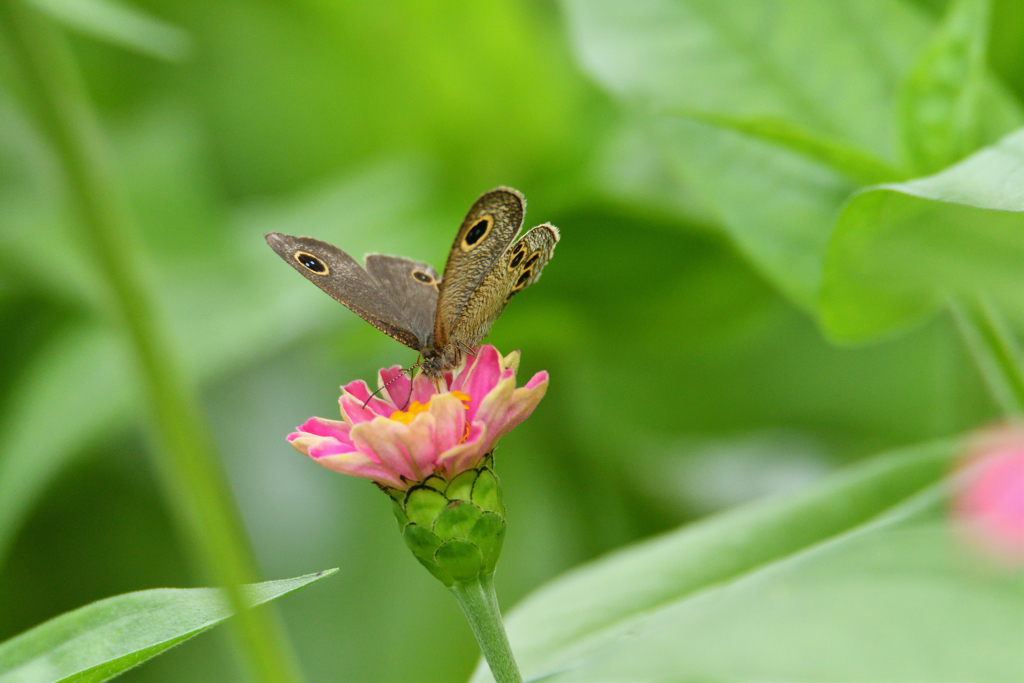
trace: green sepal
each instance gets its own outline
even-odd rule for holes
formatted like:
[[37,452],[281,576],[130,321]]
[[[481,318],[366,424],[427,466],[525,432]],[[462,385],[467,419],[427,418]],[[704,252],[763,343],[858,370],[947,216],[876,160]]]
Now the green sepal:
[[483,468],[479,472],[472,489],[472,502],[484,510],[494,512],[504,517],[504,509],[500,487],[496,476],[489,468]]
[[444,495],[432,488],[418,485],[411,488],[406,495],[404,503],[404,511],[408,519],[428,529],[432,528],[434,520],[439,512],[446,506],[448,502]]
[[448,573],[457,581],[468,581],[479,576],[483,567],[483,560],[481,552],[477,546],[465,540],[453,539],[442,544],[435,553],[435,559],[440,569]]
[[437,475],[430,475],[423,481],[420,484],[424,486],[432,488],[440,492],[444,492],[449,483]]
[[415,523],[408,523],[403,532],[403,537],[407,545],[414,554],[422,558],[432,562],[437,549],[444,541],[431,531]]
[[445,492],[446,497],[450,500],[462,500],[467,501],[471,500],[471,494],[474,483],[478,475],[478,470],[468,470],[459,474],[449,483]]
[[476,579],[483,574],[492,574],[502,548],[506,529],[503,499],[498,478],[487,465],[460,473],[449,482],[433,474],[423,482],[412,487],[401,497],[392,490],[387,490],[394,500],[394,513],[406,543],[420,563],[447,586]]
[[408,523],[405,528],[403,535],[404,540],[418,561],[436,578],[449,586],[454,583],[454,578],[450,573],[439,567],[434,557],[436,551],[442,542],[434,533],[415,523]]
[[404,531],[405,527],[410,521],[402,508],[401,502],[398,500],[393,500],[393,512],[398,522],[399,529],[400,533]]
[[480,549],[483,560],[484,573],[490,573],[494,571],[502,549],[506,528],[505,520],[495,512],[485,512],[479,518],[467,535],[467,539]]
[[470,531],[481,517],[482,512],[480,508],[473,504],[462,500],[453,500],[437,515],[433,528],[434,533],[443,540],[448,540],[454,538],[466,539]]
[[451,586],[455,583],[455,579],[447,572],[435,563],[437,562],[425,560],[417,555],[413,557],[436,578],[446,586]]

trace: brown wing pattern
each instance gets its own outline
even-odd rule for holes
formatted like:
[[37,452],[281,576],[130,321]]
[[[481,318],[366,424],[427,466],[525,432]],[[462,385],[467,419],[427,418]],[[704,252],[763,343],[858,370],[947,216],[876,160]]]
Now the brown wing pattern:
[[422,343],[432,335],[439,293],[438,287],[441,279],[438,273],[426,263],[388,255],[370,254],[365,259],[366,272],[379,283],[394,305],[396,309],[401,311],[411,330]]
[[457,234],[445,266],[444,279],[441,285],[436,318],[434,322],[434,344],[440,348],[446,347],[451,333],[478,287],[493,269],[519,231],[525,215],[526,203],[521,193],[511,188],[499,187],[482,195],[472,206]]
[[327,243],[307,237],[296,237],[270,232],[265,237],[269,245],[287,262],[326,293],[384,333],[411,348],[420,351],[423,347],[423,340],[419,339],[413,331],[413,327],[405,312],[394,303],[379,283],[345,252]]
[[558,229],[547,223],[532,229],[507,250],[498,263],[479,285],[474,295],[470,298],[451,332],[451,340],[461,345],[476,346],[487,336],[493,323],[513,296],[538,280],[545,264],[550,260],[559,237]]

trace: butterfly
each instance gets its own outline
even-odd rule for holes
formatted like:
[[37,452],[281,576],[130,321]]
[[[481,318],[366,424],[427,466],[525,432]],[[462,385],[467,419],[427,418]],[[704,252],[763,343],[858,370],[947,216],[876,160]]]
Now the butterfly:
[[517,240],[525,215],[526,202],[520,191],[507,187],[499,187],[483,194],[472,206],[457,233],[445,266],[443,278],[428,264],[399,257],[377,254],[366,255],[364,268],[340,248],[312,238],[290,236],[274,232],[265,235],[267,242],[282,258],[321,289],[381,331],[423,355],[420,366],[427,377],[436,382],[461,363],[488,334],[493,323],[514,295],[536,282],[559,240],[559,229],[547,223],[534,227]]

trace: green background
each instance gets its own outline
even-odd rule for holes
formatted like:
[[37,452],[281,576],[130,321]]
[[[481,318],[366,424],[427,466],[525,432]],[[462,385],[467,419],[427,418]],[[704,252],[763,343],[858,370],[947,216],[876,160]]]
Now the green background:
[[[139,266],[155,292],[179,356],[202,387],[207,417],[265,578],[285,578],[338,565],[340,573],[278,603],[309,681],[460,681],[469,677],[479,651],[452,598],[414,560],[395,531],[389,501],[367,482],[332,474],[293,451],[283,437],[312,414],[336,419],[338,385],[416,357],[307,284],[266,246],[261,235],[272,230],[321,238],[357,255],[378,250],[442,264],[461,217],[478,194],[499,184],[515,186],[529,199],[527,226],[550,220],[563,236],[541,282],[510,304],[488,340],[503,351],[522,349],[521,382],[543,368],[552,374],[549,392],[531,419],[503,440],[495,458],[505,491],[509,531],[495,582],[504,607],[581,561],[719,509],[801,487],[841,465],[889,448],[961,433],[999,414],[950,319],[945,312],[862,347],[834,345],[845,317],[815,312],[820,261],[811,261],[759,226],[821,215],[831,220],[867,174],[809,173],[794,160],[791,169],[823,204],[763,202],[760,194],[786,198],[791,187],[761,187],[748,176],[765,177],[735,130],[696,118],[652,121],[672,110],[741,118],[764,111],[844,141],[897,166],[899,144],[873,128],[893,128],[897,107],[879,112],[867,96],[832,115],[808,98],[846,75],[838,62],[795,53],[788,82],[796,94],[784,102],[725,78],[664,75],[642,61],[667,44],[660,19],[648,25],[650,54],[606,38],[599,12],[584,2],[264,2],[147,0],[130,5],[166,23],[141,48],[74,29],[68,34],[109,138],[144,241],[146,260]],[[0,492],[0,641],[85,602],[144,587],[203,585],[202,573],[189,563],[151,471],[133,367],[108,321],[104,291],[68,219],[68,200],[52,153],[21,108],[5,71],[0,105],[0,473],[16,484]],[[241,680],[224,631],[216,631],[124,675],[124,681]],[[986,62],[1006,101],[1024,100],[1024,10],[1013,0],[995,1]],[[887,28],[907,54],[892,56],[895,81],[905,77],[945,4],[887,2]],[[1007,125],[940,163],[908,152],[910,171],[932,172],[1017,126]],[[810,16],[778,19],[780,28],[833,40]],[[742,3],[724,3],[718,24],[743,24]],[[847,25],[850,34],[880,30],[877,25]]]

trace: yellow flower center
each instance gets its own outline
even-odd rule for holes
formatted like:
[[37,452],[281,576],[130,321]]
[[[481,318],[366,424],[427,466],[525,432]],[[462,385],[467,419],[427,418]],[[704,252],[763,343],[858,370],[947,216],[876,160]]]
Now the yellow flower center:
[[[425,405],[417,401],[413,401],[406,410],[396,410],[390,415],[390,419],[395,420],[407,425],[411,424],[417,415],[421,413],[429,410],[433,396]],[[451,394],[464,403],[464,408],[468,409],[468,403],[472,400],[469,396],[462,392],[454,390]]]

